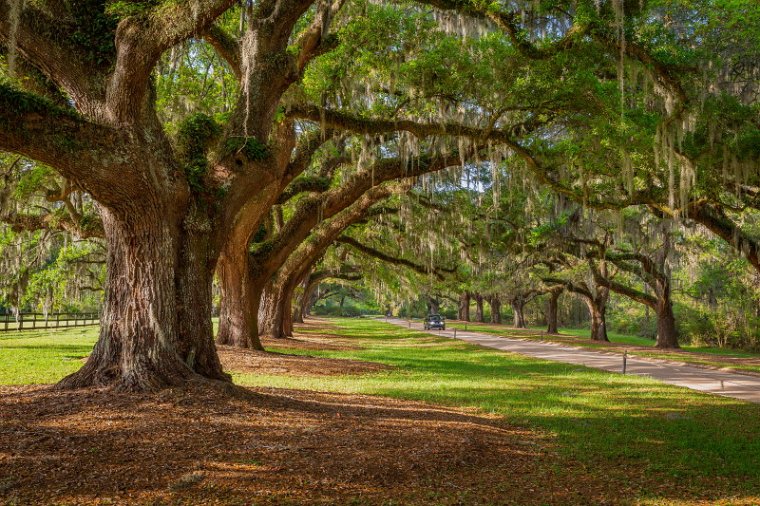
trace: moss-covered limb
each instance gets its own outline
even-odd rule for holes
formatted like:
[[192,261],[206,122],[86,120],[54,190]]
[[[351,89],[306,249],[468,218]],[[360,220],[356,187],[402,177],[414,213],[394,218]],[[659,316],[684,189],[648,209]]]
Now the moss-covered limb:
[[[490,142],[507,146],[524,161],[527,167],[536,177],[539,182],[550,187],[556,192],[564,195],[577,202],[584,202],[586,206],[600,209],[611,208],[620,208],[642,203],[647,203],[652,200],[648,192],[638,192],[631,196],[622,191],[620,200],[590,200],[577,189],[564,184],[556,178],[554,167],[543,162],[529,149],[516,141],[511,128],[502,129],[496,128],[477,128],[453,122],[443,122],[427,123],[401,119],[397,120],[368,118],[342,111],[324,109],[311,105],[297,104],[289,107],[285,114],[290,117],[309,120],[331,128],[367,135],[377,135],[392,132],[406,131],[420,138],[435,136],[463,137],[480,142]],[[544,122],[531,123],[529,127],[537,130],[545,126]],[[524,130],[523,135],[530,133],[534,130]]]
[[696,203],[689,206],[686,213],[689,218],[699,223],[724,240],[744,256],[756,270],[760,272],[760,241],[746,232],[734,221],[728,215],[720,206],[704,203]]
[[101,238],[104,236],[102,225],[97,217],[89,215],[81,215],[79,219],[75,219],[68,215],[53,212],[42,214],[20,213],[7,213],[0,216],[0,221],[10,226],[11,230],[15,232],[31,232],[43,230],[49,230],[66,232],[80,239]]
[[[69,108],[69,100],[56,85],[52,80],[20,56],[16,55],[15,62],[14,79],[14,84],[25,91],[44,98],[56,105],[63,108]],[[0,56],[8,57],[5,48],[0,47]]]
[[563,51],[570,49],[588,33],[589,27],[588,23],[582,22],[573,23],[563,36],[550,44],[540,46],[533,43],[524,29],[520,24],[521,14],[516,11],[504,11],[495,3],[476,0],[420,0],[420,3],[430,5],[440,10],[455,11],[476,18],[490,21],[501,29],[509,38],[514,46],[523,56],[533,59],[545,59]]
[[278,263],[273,270],[281,269],[285,272],[297,272],[299,266],[313,264],[336,239],[350,226],[363,218],[374,205],[394,195],[409,190],[409,185],[405,183],[390,182],[372,188],[339,212],[311,229],[309,233],[282,257],[278,258]]
[[507,144],[514,143],[511,132],[503,129],[492,129],[476,128],[453,122],[444,122],[426,123],[401,119],[380,119],[361,117],[357,115],[341,111],[320,108],[312,105],[296,104],[290,106],[285,112],[288,117],[308,120],[330,127],[365,135],[382,134],[391,132],[406,131],[418,137],[443,136],[464,137],[477,140],[499,142]]
[[303,176],[296,179],[289,184],[280,196],[277,203],[281,205],[287,202],[291,199],[302,193],[311,192],[323,192],[328,190],[331,182],[329,178],[317,176]]
[[220,26],[213,23],[203,35],[204,38],[226,62],[239,81],[242,78],[241,53],[240,43],[235,37],[228,33]]
[[657,298],[650,294],[648,294],[629,286],[601,276],[597,277],[595,271],[595,279],[600,285],[605,286],[611,290],[630,299],[645,305],[655,310],[657,306]]
[[438,280],[444,281],[445,277],[444,272],[450,273],[456,269],[445,269],[437,268],[431,269],[427,266],[416,263],[408,259],[399,256],[395,256],[366,245],[348,235],[342,235],[336,239],[336,242],[347,245],[364,255],[379,259],[383,262],[395,265],[406,267],[416,272],[423,274],[434,274]]
[[314,58],[331,50],[337,46],[337,38],[328,34],[328,30],[332,20],[345,3],[345,0],[335,0],[331,2],[323,2],[318,5],[317,11],[314,19],[309,27],[299,37],[296,43],[297,50],[296,65],[299,75],[302,74],[309,62],[313,60]]
[[[124,152],[129,142],[126,133],[89,122],[72,110],[58,106],[46,99],[5,84],[0,84],[0,149],[20,154],[54,168],[65,177],[74,181],[94,195],[102,195],[107,202],[106,194],[113,194],[113,188],[124,186],[136,169]],[[125,198],[132,193],[125,187],[120,197]],[[135,198],[141,194],[141,188],[134,186]]]
[[[336,135],[336,131],[332,129],[326,129],[322,131],[314,129],[310,131],[305,132],[298,140],[295,153],[286,170],[286,177],[289,179],[295,178],[306,170],[313,161],[316,153]],[[345,159],[344,157],[336,156],[328,156],[323,163],[329,163],[329,161],[336,158]],[[323,174],[325,177],[329,174]]]
[[[97,79],[98,67],[80,56],[88,52],[77,45],[76,34],[78,28],[63,21],[71,18],[71,14],[63,4],[49,2],[44,5],[34,2],[26,2],[16,25],[10,17],[11,2],[0,2],[0,41],[8,42],[11,32],[15,29],[15,49],[25,63],[37,69],[73,100],[81,111],[95,114],[102,104],[103,92],[103,83]],[[72,2],[78,5],[85,2]],[[113,41],[113,33],[109,36]]]
[[306,198],[301,201],[296,211],[281,231],[271,241],[271,250],[267,250],[266,254],[256,253],[256,262],[267,270],[274,272],[294,248],[308,237],[313,228],[322,220],[326,220],[340,213],[372,192],[378,185],[396,179],[412,177],[441,170],[461,163],[458,155],[454,154],[447,157],[421,157],[412,168],[400,159],[388,159],[378,161],[373,168],[356,174],[341,185],[321,194]]

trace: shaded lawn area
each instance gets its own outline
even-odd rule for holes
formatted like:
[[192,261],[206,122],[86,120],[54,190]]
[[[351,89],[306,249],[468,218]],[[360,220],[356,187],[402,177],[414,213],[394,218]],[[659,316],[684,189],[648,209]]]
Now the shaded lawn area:
[[[502,419],[510,426],[524,427],[540,436],[540,444],[549,449],[538,453],[536,467],[528,474],[542,481],[526,488],[544,487],[560,489],[596,488],[591,502],[658,504],[760,504],[760,406],[703,394],[638,377],[619,375],[491,350],[366,319],[313,320],[299,329],[303,339],[329,334],[337,345],[326,349],[293,347],[291,339],[269,349],[283,353],[374,362],[392,367],[388,370],[358,375],[319,375],[304,371],[279,373],[233,372],[235,382],[275,396],[286,389],[349,394],[375,395],[469,409]],[[79,362],[66,358],[86,353],[96,338],[95,327],[53,335],[0,339],[0,384],[50,382],[77,368]],[[507,473],[497,485],[505,502],[481,499],[486,504],[508,503],[510,481],[531,479]],[[569,495],[541,499],[539,492],[530,502],[559,504],[585,502],[577,496]],[[17,361],[38,370],[21,375]],[[431,504],[449,504],[451,497],[447,497]],[[528,502],[523,495],[516,504]]]
[[466,323],[450,321],[446,323],[448,329],[465,329],[507,337],[554,342],[591,349],[602,349],[606,351],[622,353],[626,351],[630,354],[642,357],[664,359],[713,368],[718,368],[760,375],[760,354],[730,349],[682,345],[682,350],[661,350],[654,347],[655,341],[644,337],[608,332],[610,343],[593,342],[589,338],[589,331],[585,329],[562,328],[559,335],[546,334],[543,328],[533,327],[526,329],[519,329],[503,324]]

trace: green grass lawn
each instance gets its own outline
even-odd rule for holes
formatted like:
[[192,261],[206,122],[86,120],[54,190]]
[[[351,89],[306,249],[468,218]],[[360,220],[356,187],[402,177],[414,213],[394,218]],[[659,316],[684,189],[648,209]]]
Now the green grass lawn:
[[[542,462],[560,482],[589,472],[622,493],[618,500],[649,504],[692,504],[697,500],[760,505],[760,405],[700,393],[634,376],[625,376],[487,349],[366,319],[336,319],[326,328],[310,326],[308,332],[327,332],[351,340],[356,349],[330,351],[286,349],[282,352],[380,362],[394,368],[381,373],[339,376],[301,376],[233,374],[235,381],[242,385],[378,395],[474,409],[502,416],[507,422],[539,432],[557,457]],[[51,383],[76,368],[95,340],[95,327],[46,334],[0,337],[0,384]]]
[[97,339],[98,326],[48,330],[29,330],[21,332],[0,332],[0,384],[43,384],[52,383],[77,370],[83,365],[82,359],[88,356]]

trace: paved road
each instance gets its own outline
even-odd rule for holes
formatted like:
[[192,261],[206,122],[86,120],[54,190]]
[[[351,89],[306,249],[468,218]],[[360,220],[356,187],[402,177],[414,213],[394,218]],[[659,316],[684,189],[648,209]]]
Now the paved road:
[[[646,360],[641,358],[627,357],[626,373],[650,377],[668,383],[708,393],[730,397],[750,402],[760,403],[760,377],[663,362]],[[506,338],[484,333],[457,330],[455,336],[453,330],[442,331],[430,331],[434,334],[458,339],[483,346],[548,360],[586,366],[618,373],[622,372],[622,355],[614,353],[607,353],[553,343]],[[387,319],[389,323],[407,327],[409,322],[399,319]],[[422,331],[422,323],[413,322],[411,327]]]

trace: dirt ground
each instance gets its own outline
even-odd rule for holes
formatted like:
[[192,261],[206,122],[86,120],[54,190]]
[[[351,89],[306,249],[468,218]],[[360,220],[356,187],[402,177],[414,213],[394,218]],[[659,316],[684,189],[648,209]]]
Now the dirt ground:
[[[301,375],[331,375],[373,373],[388,369],[390,368],[378,363],[340,359],[335,359],[280,353],[265,352],[250,350],[244,350],[228,346],[216,346],[225,371],[244,373]],[[291,348],[297,349],[296,340],[289,339]]]
[[[603,504],[605,497],[615,496],[609,485],[582,469],[568,470],[565,458],[561,477],[556,475],[558,463],[548,436],[508,425],[503,420],[471,411],[377,397],[266,388],[252,389],[199,381],[186,388],[166,390],[155,394],[116,394],[107,390],[57,391],[48,386],[0,386],[0,505],[142,504],[147,505],[275,505],[582,504]],[[366,374],[388,368],[380,364],[288,354],[287,350],[346,349],[355,347],[347,340],[328,334],[298,332],[295,339],[266,341],[265,346],[287,351],[282,353],[258,352],[220,346],[220,355],[227,371],[297,375]]]
[[102,390],[56,391],[48,387],[0,387],[0,504],[395,504],[509,504],[586,502],[589,492],[580,482],[575,490],[554,489],[536,463],[549,455],[544,441],[535,433],[509,427],[498,420],[464,411],[374,397],[285,390],[247,389],[200,382],[189,387],[152,394],[115,394]]

